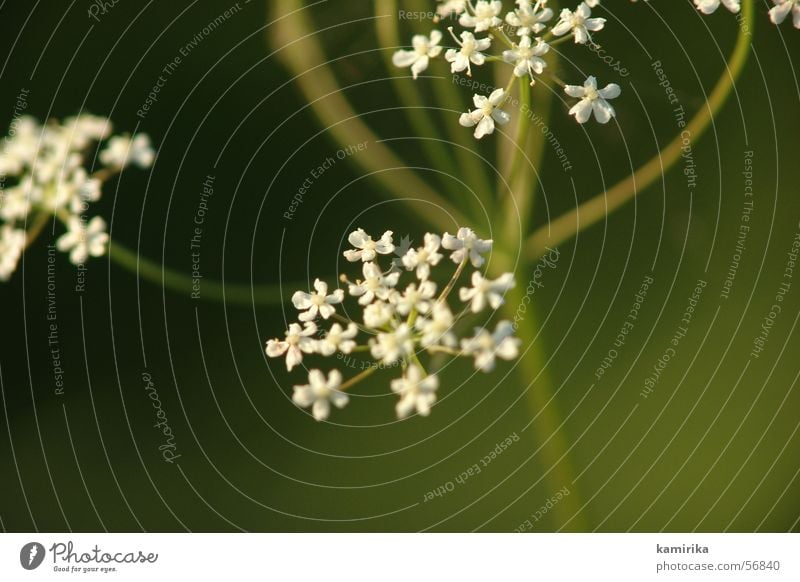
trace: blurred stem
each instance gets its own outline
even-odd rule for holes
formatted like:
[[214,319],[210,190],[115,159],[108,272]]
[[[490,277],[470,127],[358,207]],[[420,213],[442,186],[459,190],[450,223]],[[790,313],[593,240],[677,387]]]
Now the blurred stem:
[[[436,131],[436,124],[429,113],[425,104],[420,98],[417,82],[409,83],[409,78],[392,75],[391,79],[393,87],[405,107],[404,112],[417,136],[426,136]],[[387,14],[397,14],[397,4],[395,0],[375,0],[375,29],[380,46],[387,48],[405,46],[399,39],[398,28],[398,19],[394,17],[380,17]],[[442,181],[449,191],[457,197],[464,194],[450,177],[459,175],[450,153],[442,141],[434,139],[421,139],[422,146],[436,169],[446,174]],[[387,70],[391,71],[394,67],[391,61],[392,53],[384,49],[383,54]]]
[[[579,511],[581,505],[580,494],[574,484],[574,473],[568,453],[567,439],[549,371],[545,366],[546,353],[534,302],[529,302],[524,318],[517,317],[517,310],[523,303],[528,275],[532,267],[523,256],[519,272],[524,273],[524,277],[519,277],[515,288],[508,292],[504,309],[506,318],[517,321],[516,335],[527,349],[517,365],[521,385],[525,387],[528,406],[532,420],[529,429],[538,448],[538,466],[548,471],[544,479],[550,491],[556,491],[565,486],[571,487],[571,495],[563,499],[550,511],[553,522],[559,525],[576,516],[570,523],[574,531],[585,531],[585,523]],[[499,272],[513,270],[513,257],[523,241],[531,220],[538,182],[535,170],[541,167],[544,155],[546,139],[543,132],[530,132],[530,111],[532,106],[542,119],[548,119],[552,107],[553,93],[542,86],[540,91],[532,92],[532,87],[521,78],[519,85],[520,106],[509,174],[510,195],[503,199],[504,236],[498,263]],[[556,66],[557,54],[550,55],[549,68]]]
[[[531,259],[536,260],[544,254],[546,246],[558,246],[628,202],[660,177],[681,158],[682,136],[678,135],[655,156],[633,173],[610,188],[538,229],[527,239],[526,252]],[[728,98],[747,61],[752,41],[754,6],[753,0],[743,0],[737,41],[726,68],[717,82],[704,108],[698,111],[683,131],[689,133],[693,142],[699,139],[709,126]]]
[[[473,209],[473,217],[479,222],[485,218],[486,211],[482,205],[490,202],[493,189],[491,181],[485,169],[486,165],[481,159],[476,151],[478,141],[473,138],[472,131],[461,126],[458,122],[458,112],[450,117],[447,111],[455,106],[459,111],[468,109],[473,95],[464,95],[457,90],[454,82],[455,74],[451,76],[433,83],[434,92],[440,106],[445,112],[446,117],[445,122],[450,141],[456,144],[454,148],[459,170],[456,175],[463,174],[463,178],[473,190],[477,197],[469,196],[470,205]],[[416,0],[411,8],[422,13],[431,9],[429,0]],[[464,97],[468,98],[464,104]],[[469,194],[462,192],[462,196]],[[449,34],[445,33],[445,39]]]
[[369,143],[369,151],[364,155],[357,155],[348,157],[381,184],[384,192],[402,200],[411,198],[424,200],[436,207],[438,211],[416,213],[415,217],[426,221],[432,226],[443,231],[452,228],[454,220],[457,224],[465,224],[465,218],[460,209],[442,197],[391,151],[367,125],[355,111],[345,96],[332,71],[317,35],[323,32],[310,22],[301,0],[286,0],[272,3],[276,20],[270,30],[270,39],[283,63],[294,76],[293,83],[302,93],[311,108],[337,144]]
[[340,385],[338,388],[339,391],[345,391],[368,377],[378,369],[377,366],[368,368],[354,377]]
[[30,229],[26,233],[25,243],[22,250],[27,250],[39,236],[46,225],[50,220],[53,215],[50,213],[41,211],[33,221]]
[[[189,276],[168,268],[143,257],[112,239],[109,243],[109,259],[113,261],[119,266],[146,280],[180,294],[191,295],[194,290],[195,281]],[[277,285],[248,285],[219,282],[203,278],[200,283],[201,289],[199,300],[251,305],[256,304],[267,304],[276,305],[282,303],[281,286]]]

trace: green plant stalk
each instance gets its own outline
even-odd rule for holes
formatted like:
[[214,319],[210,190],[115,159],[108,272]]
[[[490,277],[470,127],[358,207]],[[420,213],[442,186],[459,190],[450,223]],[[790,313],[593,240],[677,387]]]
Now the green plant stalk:
[[293,81],[334,141],[341,144],[369,142],[369,154],[349,157],[382,186],[386,193],[402,200],[412,197],[425,200],[443,211],[423,212],[417,215],[437,229],[444,231],[453,228],[453,221],[459,224],[466,224],[463,213],[436,192],[387,147],[359,116],[344,95],[332,72],[317,36],[318,30],[311,24],[300,0],[286,0],[272,3],[275,21],[269,30],[271,43],[276,47],[277,55],[295,77]]
[[[628,177],[601,193],[535,231],[526,241],[526,250],[530,259],[536,260],[544,254],[547,246],[555,247],[574,237],[577,233],[596,223],[631,200],[674,166],[681,156],[682,139],[679,134],[657,154]],[[743,0],[739,32],[735,46],[728,61],[726,69],[717,82],[704,108],[697,112],[685,128],[695,141],[702,136],[727,100],[747,61],[752,41],[754,0]]]
[[[402,102],[411,106],[404,111],[415,133],[419,136],[425,136],[431,133],[437,127],[420,95],[416,83],[409,83],[406,77],[392,76],[392,84],[394,89],[400,96]],[[375,30],[380,45],[384,47],[394,47],[401,46],[398,30],[398,19],[394,17],[381,17],[385,15],[397,15],[397,4],[395,0],[375,0]],[[454,164],[451,153],[446,148],[443,141],[431,139],[421,139],[422,146],[436,169],[447,174],[441,181],[453,196],[464,195],[456,183],[447,176],[459,174]],[[391,52],[384,50],[383,55],[387,70],[392,71]]]
[[[195,281],[189,276],[163,266],[139,255],[121,244],[112,240],[109,244],[109,260],[139,277],[177,293],[190,296],[195,289]],[[203,278],[200,287],[199,299],[203,301],[222,302],[247,305],[258,304],[278,305],[284,301],[280,285],[257,285],[253,286],[233,283],[223,283]]]
[[[450,140],[455,144],[454,148],[460,172],[478,197],[477,200],[470,195],[470,203],[473,209],[474,217],[477,222],[487,219],[482,204],[486,204],[491,200],[489,196],[492,191],[491,181],[476,151],[477,145],[471,131],[457,123],[457,113],[451,118],[447,116],[445,124]],[[472,95],[463,94],[458,91],[451,78],[432,84],[435,96],[440,107],[445,111],[455,107],[459,111],[471,108]],[[422,13],[430,9],[430,0],[415,0],[411,8]],[[444,32],[445,39],[449,33]]]
[[[548,471],[544,479],[550,491],[556,491],[565,486],[571,487],[571,494],[554,507],[549,514],[556,528],[571,519],[570,528],[574,531],[586,531],[585,521],[579,511],[581,505],[580,494],[574,484],[574,473],[568,453],[568,446],[557,401],[554,397],[553,383],[546,365],[544,338],[539,333],[539,323],[535,302],[528,303],[524,318],[517,320],[516,334],[527,351],[520,359],[517,366],[521,386],[526,387],[525,399],[534,422],[528,427],[539,450],[536,466]],[[518,233],[526,233],[529,227],[538,185],[534,170],[541,167],[545,149],[545,136],[540,132],[530,132],[530,116],[519,110],[515,139],[518,147],[514,148],[509,174],[511,195],[503,199],[504,239],[499,257],[498,272],[513,270],[512,258],[521,241]],[[516,287],[507,293],[504,314],[507,319],[514,320],[525,295],[526,283],[533,263],[527,261],[523,255]],[[553,93],[547,90],[533,91],[536,113],[546,120],[552,108]],[[530,108],[532,88],[522,79],[520,83],[520,109]],[[554,67],[556,56],[552,55],[548,67]]]

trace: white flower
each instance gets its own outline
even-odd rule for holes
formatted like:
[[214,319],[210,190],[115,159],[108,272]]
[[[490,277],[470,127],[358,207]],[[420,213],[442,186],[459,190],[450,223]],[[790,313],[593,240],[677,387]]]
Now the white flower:
[[452,313],[446,304],[437,302],[434,306],[429,317],[421,317],[416,320],[415,326],[422,334],[420,341],[423,347],[428,347],[433,345],[440,344],[451,347],[455,346],[457,342],[452,329],[454,322],[454,318]]
[[601,30],[604,26],[605,18],[590,18],[591,10],[589,6],[583,1],[574,12],[568,9],[563,9],[560,14],[560,20],[552,29],[553,34],[560,36],[572,31],[576,43],[585,44],[590,38],[589,31],[595,32]]
[[412,331],[407,324],[404,323],[399,325],[396,329],[390,332],[382,333],[377,333],[377,338],[370,341],[371,353],[374,358],[381,361],[385,364],[391,364],[398,360],[407,356],[414,352],[414,344]]
[[459,292],[460,299],[465,302],[471,302],[471,312],[477,313],[483,310],[488,302],[491,308],[496,310],[504,303],[504,294],[515,285],[514,276],[510,273],[506,273],[494,280],[486,279],[480,272],[475,271],[472,276],[472,287],[468,288],[461,288]]
[[380,328],[390,321],[394,314],[394,306],[383,301],[376,301],[366,306],[363,313],[363,318],[364,322],[368,327],[375,328]]
[[488,97],[476,94],[472,97],[476,109],[470,112],[461,114],[459,121],[460,125],[467,127],[477,126],[474,132],[474,138],[479,139],[493,132],[495,128],[495,122],[502,124],[507,123],[510,119],[509,115],[498,107],[505,100],[505,93],[502,88],[498,88],[491,93]]
[[[453,37],[461,48],[459,50],[453,49],[448,49],[445,54],[445,59],[451,63],[451,73],[459,72],[467,70],[467,75],[472,76],[470,63],[480,66],[485,63],[485,55],[479,51],[487,50],[491,44],[491,38],[476,39],[472,33],[468,31],[461,31],[461,41],[454,34]],[[453,34],[451,26],[448,30]]]
[[332,294],[328,294],[328,286],[326,282],[316,279],[314,283],[315,293],[308,293],[301,291],[295,292],[292,297],[292,302],[297,310],[306,310],[297,317],[301,321],[311,321],[319,314],[323,319],[327,319],[335,313],[335,309],[333,305],[341,303],[344,298],[344,291],[340,289],[336,289]]
[[436,375],[423,376],[419,367],[412,365],[406,371],[404,377],[391,381],[391,389],[401,397],[395,408],[399,419],[407,417],[414,409],[420,416],[429,416],[431,406],[436,402],[436,392],[439,383]]
[[385,301],[388,297],[392,288],[396,285],[400,275],[399,272],[384,274],[376,263],[367,262],[363,264],[363,281],[358,280],[355,284],[351,283],[349,286],[349,291],[352,296],[360,297],[359,304],[366,305],[373,301],[375,297]]
[[[6,190],[0,197],[0,218],[10,221],[23,220],[28,213],[31,207],[27,192],[31,187],[32,180],[29,176],[24,182]],[[0,172],[1,177],[3,172]]]
[[484,264],[484,259],[481,255],[490,251],[494,240],[485,240],[479,239],[472,229],[465,227],[460,227],[455,236],[445,233],[442,242],[442,247],[446,249],[454,251],[451,255],[451,260],[456,263],[460,263],[468,257],[474,267],[479,268]]
[[348,240],[355,248],[344,252],[344,257],[351,262],[357,262],[361,260],[365,262],[375,260],[378,254],[388,255],[394,252],[393,237],[393,231],[386,231],[378,241],[374,241],[363,229],[360,228],[349,235]]
[[293,367],[301,363],[303,358],[303,353],[314,353],[316,342],[310,337],[317,333],[317,326],[312,322],[306,322],[303,329],[298,323],[291,323],[286,333],[285,340],[272,339],[267,342],[266,349],[267,356],[272,357],[279,357],[286,354],[286,360],[287,370],[291,371]]
[[550,48],[548,44],[540,39],[537,39],[536,45],[532,45],[531,37],[527,36],[523,36],[517,46],[513,49],[505,50],[502,56],[505,61],[514,64],[514,75],[521,78],[527,74],[530,75],[531,80],[530,84],[534,85],[534,73],[539,74],[543,71],[546,65],[545,60],[540,57],[547,53]]
[[546,27],[543,23],[549,21],[553,16],[553,12],[551,8],[546,7],[546,1],[538,1],[532,6],[531,0],[521,0],[517,2],[518,8],[511,12],[507,13],[506,20],[508,24],[517,28],[516,32],[518,36],[524,36],[541,32]]
[[462,13],[459,19],[459,24],[465,27],[474,28],[476,32],[481,32],[501,25],[502,21],[498,16],[502,8],[502,2],[499,0],[485,1],[487,0],[478,0],[474,7],[474,15],[467,12]]
[[334,323],[326,334],[325,337],[317,342],[317,351],[324,356],[329,356],[338,351],[347,354],[351,353],[356,344],[352,339],[358,334],[358,328],[354,323],[350,323],[345,331],[340,324]]
[[791,10],[793,18],[793,27],[800,29],[800,0],[773,0],[775,6],[769,10],[769,16],[771,21],[775,24],[781,24],[789,13]]
[[0,280],[4,281],[9,279],[15,270],[26,243],[26,234],[24,230],[14,228],[9,225],[4,225],[0,230]]
[[341,409],[348,403],[348,396],[338,389],[342,381],[342,374],[337,370],[330,371],[327,380],[320,370],[314,369],[309,372],[309,384],[294,386],[293,402],[301,407],[312,407],[312,416],[319,421],[325,420],[329,415],[331,404]]
[[459,15],[466,10],[466,0],[438,0],[439,4],[436,8],[436,14],[440,17],[446,17],[452,14]]
[[56,245],[60,252],[70,251],[70,261],[76,265],[81,265],[91,256],[97,257],[105,254],[109,237],[106,231],[106,222],[100,217],[94,217],[86,226],[78,216],[70,216],[67,226],[69,230],[57,240]]
[[595,77],[589,76],[583,86],[571,85],[566,85],[564,89],[566,94],[573,97],[582,99],[569,110],[569,114],[574,116],[579,123],[585,123],[590,117],[593,110],[596,120],[603,125],[616,115],[614,109],[606,100],[618,97],[621,92],[619,85],[612,83],[598,91]]
[[109,140],[107,146],[100,154],[100,160],[104,165],[117,168],[122,168],[132,162],[142,168],[146,168],[153,164],[155,153],[150,143],[149,137],[144,134],[138,134],[133,140],[128,136],[115,136]]
[[431,299],[433,299],[436,293],[436,284],[430,281],[421,281],[418,288],[415,283],[409,284],[402,295],[398,294],[393,297],[393,302],[396,306],[397,313],[404,316],[409,314],[412,309],[420,313],[427,313],[431,306]]
[[412,39],[413,50],[399,50],[394,53],[392,59],[393,64],[398,67],[411,67],[412,74],[414,79],[428,67],[430,58],[434,58],[440,54],[442,47],[438,45],[442,37],[442,33],[437,30],[433,30],[429,37],[422,35],[415,35]]
[[694,2],[699,11],[705,14],[710,14],[716,11],[722,1],[722,3],[727,9],[734,13],[738,13],[740,10],[740,0],[714,0],[694,0]]
[[495,331],[492,335],[484,328],[475,328],[475,336],[461,341],[462,350],[468,354],[474,355],[476,369],[486,372],[494,370],[496,356],[507,361],[517,357],[521,341],[513,336],[513,325],[505,320],[498,323]]
[[430,274],[430,268],[437,265],[444,256],[438,252],[441,245],[441,239],[438,235],[431,233],[426,233],[424,237],[424,245],[417,249],[410,249],[401,259],[404,266],[409,270],[416,269],[416,276],[421,280],[427,280]]

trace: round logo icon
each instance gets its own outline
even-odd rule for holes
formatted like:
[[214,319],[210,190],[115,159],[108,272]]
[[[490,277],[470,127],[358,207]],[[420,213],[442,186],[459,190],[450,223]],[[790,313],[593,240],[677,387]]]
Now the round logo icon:
[[23,568],[27,570],[34,570],[42,564],[46,554],[44,546],[42,544],[35,542],[30,542],[23,546],[20,552],[20,562]]

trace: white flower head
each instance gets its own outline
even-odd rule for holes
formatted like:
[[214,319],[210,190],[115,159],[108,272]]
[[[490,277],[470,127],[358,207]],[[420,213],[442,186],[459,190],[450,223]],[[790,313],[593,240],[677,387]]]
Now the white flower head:
[[721,3],[729,10],[734,13],[738,13],[740,10],[740,0],[694,0],[694,2],[699,11],[705,14],[710,14],[716,11],[720,4]]
[[474,355],[476,369],[486,372],[494,370],[496,358],[511,360],[518,356],[521,341],[513,336],[513,325],[506,320],[499,322],[494,333],[490,333],[484,328],[476,328],[474,337],[461,340],[462,350],[468,354]]
[[327,332],[324,338],[317,342],[317,351],[324,356],[329,356],[336,352],[337,350],[345,354],[350,354],[357,343],[352,339],[358,334],[358,327],[353,323],[348,324],[347,330],[339,324],[335,322]]
[[589,31],[594,32],[603,29],[605,22],[605,18],[590,18],[591,14],[591,8],[583,1],[574,12],[566,8],[561,11],[559,21],[552,29],[553,34],[560,36],[572,32],[574,36],[575,43],[584,44],[591,39]]
[[452,27],[448,28],[456,43],[460,46],[460,50],[452,49],[448,49],[445,54],[445,59],[451,63],[451,72],[454,73],[466,70],[469,77],[472,73],[471,68],[471,63],[479,66],[485,64],[485,56],[481,51],[487,50],[491,44],[491,38],[476,39],[474,35],[468,31],[461,31],[461,41],[452,33]]
[[394,53],[392,59],[393,64],[398,67],[411,67],[411,71],[414,79],[429,66],[430,58],[434,58],[440,54],[442,47],[438,45],[442,38],[442,33],[437,30],[433,30],[429,37],[422,35],[415,35],[412,39],[413,50],[399,50]]
[[106,231],[106,222],[100,217],[95,217],[85,225],[79,216],[70,216],[67,224],[68,232],[61,236],[56,242],[56,246],[59,251],[70,253],[70,261],[77,266],[85,263],[89,256],[98,257],[105,254],[109,237]]
[[546,1],[537,1],[534,6],[530,0],[521,0],[517,2],[518,8],[506,14],[506,22],[510,25],[517,28],[516,33],[519,36],[525,36],[541,32],[545,27],[544,23],[552,19],[553,15],[552,9],[546,7]]
[[334,305],[341,303],[344,298],[344,291],[340,289],[336,289],[332,294],[328,294],[328,286],[326,282],[316,279],[314,283],[315,292],[311,293],[300,291],[295,292],[292,297],[292,302],[297,309],[304,311],[297,317],[301,321],[311,321],[319,314],[323,319],[327,319],[335,313]]
[[436,393],[439,383],[437,375],[423,376],[422,372],[418,366],[410,365],[406,371],[403,377],[391,381],[391,389],[401,397],[396,406],[397,416],[401,419],[407,417],[414,409],[420,416],[429,416],[431,406],[436,402]]
[[0,228],[0,280],[5,281],[12,275],[16,268],[26,243],[26,234],[24,230],[15,228],[7,224]]
[[378,254],[387,255],[393,253],[395,248],[393,241],[393,231],[385,231],[378,241],[374,241],[363,229],[359,228],[348,236],[348,242],[356,248],[343,252],[345,258],[351,262],[355,262],[362,261],[366,262],[375,260]]
[[484,262],[483,254],[488,252],[492,249],[493,239],[485,240],[479,239],[472,229],[465,227],[460,227],[455,236],[445,233],[442,242],[442,247],[453,251],[451,254],[451,260],[456,263],[460,263],[468,257],[473,266],[477,268],[481,267]]
[[396,286],[400,275],[400,272],[394,272],[384,273],[376,263],[369,262],[365,262],[362,268],[364,279],[363,281],[359,280],[349,285],[349,292],[351,296],[359,297],[359,304],[366,305],[370,303],[376,298],[383,300],[388,299],[392,288]]
[[462,26],[469,28],[474,28],[476,32],[481,32],[501,25],[502,21],[498,16],[502,9],[502,2],[499,0],[486,1],[488,0],[478,0],[474,6],[474,13],[464,12],[460,15],[459,22]]
[[335,369],[329,372],[327,380],[321,370],[315,369],[309,372],[308,378],[309,384],[294,386],[293,402],[301,407],[311,407],[313,417],[319,421],[325,420],[329,416],[331,404],[341,409],[348,403],[348,396],[337,388],[341,387],[342,377],[341,373]]
[[790,11],[792,14],[794,28],[800,29],[800,0],[773,0],[775,6],[769,10],[769,17],[772,22],[777,25],[782,23]]
[[579,123],[586,123],[593,112],[596,120],[603,125],[616,115],[614,109],[606,100],[618,97],[621,92],[619,85],[612,83],[603,88],[598,90],[595,77],[589,76],[583,86],[571,85],[566,85],[564,89],[566,94],[572,97],[580,98],[580,101],[569,110],[569,114],[574,116]]
[[312,337],[317,331],[317,326],[312,322],[305,322],[303,329],[298,323],[291,323],[286,333],[285,340],[272,339],[267,342],[266,349],[267,356],[274,358],[286,355],[286,360],[287,370],[291,371],[293,367],[301,363],[303,358],[303,354],[313,353],[315,351],[316,343]]
[[402,295],[398,293],[392,297],[392,302],[395,304],[397,313],[404,316],[409,314],[413,309],[418,313],[426,313],[430,310],[432,301],[436,294],[436,284],[428,280],[419,282],[419,286],[415,283],[409,284]]
[[417,249],[410,249],[401,259],[404,266],[409,270],[415,270],[417,277],[421,280],[427,280],[430,275],[430,268],[437,265],[444,256],[438,252],[441,245],[441,239],[438,235],[431,233],[426,233],[424,237],[424,245]]
[[406,323],[402,323],[397,328],[390,332],[378,333],[376,338],[370,341],[371,353],[374,358],[381,361],[385,364],[391,364],[401,359],[406,357],[414,352],[414,347],[413,334],[411,329]]
[[471,303],[470,308],[473,313],[477,313],[483,310],[488,302],[491,308],[495,310],[499,308],[504,302],[504,294],[515,285],[513,274],[509,273],[505,273],[495,280],[485,279],[480,272],[475,271],[472,276],[472,287],[460,289],[459,296],[462,301]]
[[529,36],[522,36],[520,42],[513,49],[505,50],[502,56],[505,61],[514,64],[514,75],[518,77],[529,75],[531,80],[529,84],[534,85],[534,74],[541,74],[546,66],[546,62],[540,57],[547,53],[550,48],[548,44],[539,38],[534,46]]
[[493,132],[495,128],[495,122],[502,124],[508,123],[510,117],[506,112],[502,111],[499,107],[505,99],[505,94],[504,89],[498,88],[491,93],[488,97],[476,94],[472,97],[476,110],[461,114],[459,121],[460,125],[467,127],[471,127],[475,126],[474,136],[477,140]]
[[106,147],[100,154],[100,160],[104,165],[117,168],[121,168],[133,163],[142,168],[147,168],[152,165],[155,157],[155,153],[151,145],[149,138],[146,134],[138,134],[133,140],[128,136],[115,136],[110,139]]
[[457,343],[455,335],[452,330],[454,319],[452,312],[446,304],[437,302],[428,316],[418,318],[415,323],[415,327],[423,334],[420,340],[422,346],[427,347],[438,344],[450,347],[454,347]]

